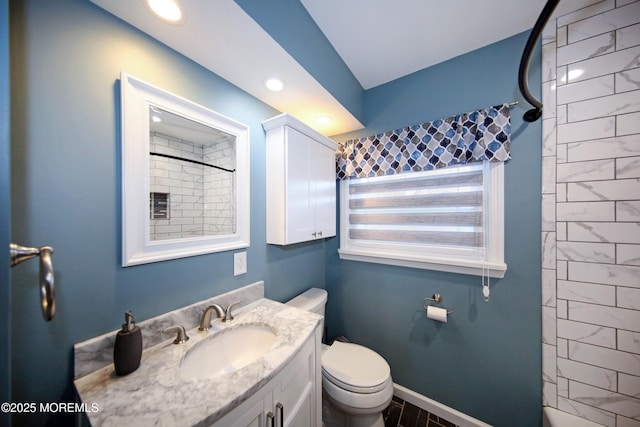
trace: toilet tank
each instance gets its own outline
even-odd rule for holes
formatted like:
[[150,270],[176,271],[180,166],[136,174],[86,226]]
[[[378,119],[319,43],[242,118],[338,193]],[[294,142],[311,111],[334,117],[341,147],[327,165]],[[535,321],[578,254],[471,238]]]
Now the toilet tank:
[[312,288],[297,296],[286,303],[288,305],[324,316],[325,314],[325,308],[328,296],[327,291],[323,289],[316,288]]

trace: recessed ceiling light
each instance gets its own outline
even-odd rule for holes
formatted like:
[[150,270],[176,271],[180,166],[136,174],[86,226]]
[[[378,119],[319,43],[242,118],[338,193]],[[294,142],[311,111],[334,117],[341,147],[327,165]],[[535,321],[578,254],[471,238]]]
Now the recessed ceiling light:
[[150,11],[157,17],[166,22],[172,24],[181,24],[184,20],[184,16],[178,0],[145,0],[145,4]]
[[163,120],[159,117],[155,115],[154,115],[152,116],[151,117],[152,121],[156,123],[158,123],[162,121]]
[[316,119],[317,123],[322,124],[328,124],[332,121],[331,117],[327,116],[321,116]]
[[284,88],[284,83],[281,79],[275,78],[271,78],[265,81],[265,86],[270,90],[275,92],[282,91]]

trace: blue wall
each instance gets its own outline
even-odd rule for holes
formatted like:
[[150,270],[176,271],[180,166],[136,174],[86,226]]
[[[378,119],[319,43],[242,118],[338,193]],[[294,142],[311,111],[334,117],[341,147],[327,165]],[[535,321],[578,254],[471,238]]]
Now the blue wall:
[[[8,0],[0,0],[0,247],[6,251],[10,243],[10,209],[9,205],[10,189],[10,181],[9,158],[10,153],[9,110],[10,106],[9,61],[9,39]],[[11,308],[10,299],[11,295],[9,285],[10,279],[9,262],[0,262],[0,378],[5,379],[0,382],[0,402],[7,402],[11,400],[10,386],[11,382],[10,351],[10,344],[11,330],[10,326]],[[9,425],[9,414],[0,412],[0,425]]]
[[[327,289],[329,293],[327,320],[329,336],[344,335],[352,341],[369,346],[379,352],[389,361],[395,382],[464,413],[497,426],[540,426],[541,400],[541,336],[540,241],[541,123],[525,124],[521,118],[526,106],[522,104],[512,110],[512,160],[505,165],[505,256],[508,269],[504,279],[493,281],[490,303],[483,302],[480,277],[338,260],[338,241],[334,238],[327,247]],[[524,33],[370,90],[365,93],[366,129],[333,138],[342,141],[449,116],[485,106],[518,100],[517,79],[518,63],[529,33]],[[441,292],[446,307],[454,312],[447,325],[427,320],[421,306],[422,299]],[[537,51],[531,75],[533,93],[540,92],[540,55]]]
[[258,1],[252,0],[233,0],[248,14],[295,59],[310,74],[362,123],[364,119],[363,88],[308,13],[306,9],[299,0]]
[[[40,402],[73,401],[72,344],[119,328],[124,310],[133,310],[140,321],[259,280],[265,280],[267,297],[283,301],[310,287],[325,287],[325,248],[322,242],[283,249],[265,245],[265,146],[261,121],[280,113],[85,0],[33,0],[11,2],[10,19],[11,32],[12,194],[12,238],[30,245],[51,245],[56,276],[57,316],[52,322],[44,323],[39,307],[37,263],[27,263],[13,269],[12,290],[13,333],[11,342],[13,402]],[[248,250],[248,274],[233,277],[233,253],[227,252],[125,268],[121,268],[120,205],[119,74],[122,70],[251,126],[251,246]],[[19,425],[41,425],[48,421],[48,414],[18,417]],[[59,425],[62,421],[53,416],[50,422]]]

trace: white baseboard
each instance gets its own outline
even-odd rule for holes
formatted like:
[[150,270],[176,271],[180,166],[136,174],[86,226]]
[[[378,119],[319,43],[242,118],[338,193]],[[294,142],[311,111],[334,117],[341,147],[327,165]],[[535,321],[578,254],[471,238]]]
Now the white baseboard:
[[492,426],[467,415],[447,406],[411,390],[398,384],[394,383],[394,395],[428,412],[443,418],[461,427],[490,427]]

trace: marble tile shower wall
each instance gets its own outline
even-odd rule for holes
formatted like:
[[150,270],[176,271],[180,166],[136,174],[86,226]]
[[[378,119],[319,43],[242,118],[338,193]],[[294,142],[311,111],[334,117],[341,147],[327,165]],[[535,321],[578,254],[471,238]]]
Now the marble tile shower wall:
[[[234,193],[234,173],[223,170],[210,168],[204,178],[204,202],[206,206],[203,215],[204,231],[205,235],[216,234],[231,234],[236,231]],[[224,139],[203,149],[203,161],[229,170],[235,169],[235,144],[234,139],[228,139]]]
[[543,168],[542,199],[543,396],[544,404],[607,426],[622,427],[640,427],[640,1],[618,0],[563,0],[546,28],[543,37]]
[[[169,219],[155,219],[150,221],[150,234],[151,240],[158,240],[179,238],[202,235],[203,225],[203,211],[204,201],[203,166],[178,160],[155,156],[151,156],[150,163],[150,192],[169,193]],[[203,157],[202,148],[188,142],[187,143],[157,134],[151,137],[150,151],[194,160],[202,162]]]

